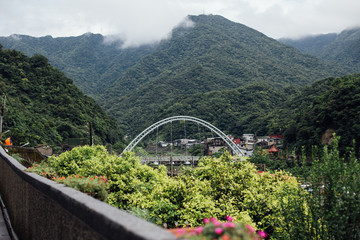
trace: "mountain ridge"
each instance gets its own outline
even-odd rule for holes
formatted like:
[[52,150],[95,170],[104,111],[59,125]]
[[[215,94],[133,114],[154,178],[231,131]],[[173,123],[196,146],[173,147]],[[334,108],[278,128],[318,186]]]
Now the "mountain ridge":
[[310,54],[324,60],[331,61],[351,68],[352,69],[351,73],[356,73],[360,71],[360,27],[355,27],[357,28],[348,29],[339,33],[319,34],[321,35],[310,36],[304,37],[300,39],[279,39],[279,41],[290,46],[292,46],[307,54]]
[[134,67],[126,70],[119,80],[105,91],[102,97],[98,98],[101,105],[128,128],[129,124],[142,125],[140,114],[147,114],[157,108],[157,104],[163,103],[180,95],[192,94],[217,90],[223,90],[235,88],[256,82],[264,82],[278,87],[294,85],[303,86],[321,78],[344,75],[347,71],[337,65],[325,63],[312,56],[303,54],[291,47],[281,44],[274,39],[269,38],[265,35],[244,25],[232,22],[220,16],[214,15],[189,16],[194,23],[194,27],[183,30],[174,29],[182,33],[161,43],[155,51],[142,58]]
[[121,41],[107,41],[106,37],[99,34],[86,33],[76,37],[60,37],[54,38],[50,36],[46,36],[38,38],[25,35],[12,35],[8,37],[0,37],[0,43],[5,48],[15,49],[23,52],[30,57],[35,54],[40,54],[46,56],[53,65],[65,73],[69,77],[73,79],[75,83],[82,91],[91,96],[96,98],[97,94],[107,82],[119,77],[123,71],[133,65],[144,55],[152,51],[155,45],[145,45],[138,48],[133,48],[121,49]]
[[8,135],[10,135],[16,145],[21,145],[27,142],[32,146],[39,144],[59,145],[65,143],[70,139],[76,138],[89,139],[89,122],[92,122],[94,134],[94,140],[96,144],[113,144],[124,145],[123,134],[114,120],[108,116],[92,98],[83,94],[75,85],[72,80],[68,78],[60,71],[49,64],[47,59],[41,55],[35,55],[30,58],[18,51],[14,50],[3,50],[0,44],[0,91],[6,101],[6,107],[8,110],[4,115],[4,123],[3,128],[9,131]]
[[[242,24],[233,22],[219,15],[201,15],[197,16],[188,16],[188,20],[193,22],[188,25],[180,25],[172,31],[171,38],[162,41],[158,44],[125,50],[117,48],[116,43],[104,46],[104,36],[93,34],[85,34],[79,37],[61,38],[43,37],[41,41],[45,49],[47,40],[57,41],[63,44],[56,49],[57,60],[68,75],[77,76],[73,81],[87,94],[94,97],[106,111],[110,115],[116,118],[127,132],[133,132],[145,127],[149,123],[147,116],[169,102],[176,102],[177,97],[191,97],[195,94],[235,89],[257,83],[265,83],[277,88],[293,86],[304,86],[317,80],[332,76],[341,76],[347,74],[350,70],[337,64],[326,62],[310,55],[304,54],[292,47],[282,44],[258,31]],[[0,38],[1,43],[5,38]],[[30,45],[35,48],[36,44]],[[109,55],[105,56],[108,51]]]

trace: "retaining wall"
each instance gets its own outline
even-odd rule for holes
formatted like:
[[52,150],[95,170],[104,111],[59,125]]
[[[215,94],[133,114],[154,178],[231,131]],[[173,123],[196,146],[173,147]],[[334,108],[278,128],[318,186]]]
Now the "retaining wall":
[[36,174],[26,172],[24,167],[8,154],[0,146],[0,193],[7,209],[13,228],[19,239],[115,239],[119,240],[138,239],[177,239],[174,235],[167,231],[155,225],[109,205],[80,192],[42,177]]

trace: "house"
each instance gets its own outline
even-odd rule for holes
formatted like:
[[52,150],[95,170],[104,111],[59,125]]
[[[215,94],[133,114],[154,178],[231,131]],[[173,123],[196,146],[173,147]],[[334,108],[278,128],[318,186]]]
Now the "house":
[[258,147],[263,148],[267,148],[268,146],[268,144],[269,136],[259,136],[258,138],[257,136],[256,144]]
[[258,137],[257,136],[256,145],[262,148],[267,148],[273,145],[279,146],[281,144],[282,136],[283,135],[270,135],[268,136],[264,136]]
[[177,139],[175,140],[174,141],[174,146],[177,147],[185,147],[188,142],[188,139]]
[[164,141],[160,141],[158,142],[159,146],[163,147],[161,148],[165,148],[170,144]]
[[176,147],[187,148],[191,148],[195,146],[196,145],[201,144],[201,141],[197,139],[177,139],[175,140],[174,141],[174,146]]
[[240,145],[240,149],[241,148],[252,151],[253,149],[254,151],[255,141],[255,135],[253,134],[243,134],[241,140],[242,140]]
[[243,134],[242,136],[245,140],[250,141],[255,141],[255,135],[253,134]]
[[282,136],[283,135],[270,135],[268,141],[268,146],[276,145],[280,145],[281,144]]
[[186,143],[186,148],[191,148],[195,146],[196,145],[197,145],[201,144],[201,140],[195,139],[189,139],[187,145]]
[[219,152],[220,149],[225,147],[226,148],[227,146],[225,142],[222,138],[218,137],[214,138],[207,138],[205,142],[204,151],[205,155],[210,155],[214,153]]
[[231,140],[237,145],[240,145],[241,143],[241,139],[237,138],[239,139],[235,139]]

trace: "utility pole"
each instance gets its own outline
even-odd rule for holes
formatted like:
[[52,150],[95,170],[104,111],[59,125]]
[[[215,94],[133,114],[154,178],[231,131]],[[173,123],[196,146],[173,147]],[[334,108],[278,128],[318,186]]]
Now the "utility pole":
[[93,146],[94,143],[93,138],[93,131],[92,122],[89,122],[89,126],[90,140],[90,144],[89,142],[90,146]]
[[2,129],[3,121],[3,117],[5,113],[6,107],[5,109],[6,96],[4,96],[2,100],[2,106],[1,104],[0,115],[1,113],[0,118],[0,141],[2,137]]
[[173,159],[171,154],[170,159],[170,168],[171,176],[172,178],[174,174],[173,163]]

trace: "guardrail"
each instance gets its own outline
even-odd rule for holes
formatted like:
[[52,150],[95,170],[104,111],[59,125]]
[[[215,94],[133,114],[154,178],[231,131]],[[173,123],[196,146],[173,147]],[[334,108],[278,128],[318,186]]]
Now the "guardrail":
[[46,158],[35,148],[30,148],[15,146],[3,146],[3,148],[7,149],[11,156],[13,154],[17,154],[19,155],[28,162],[31,163],[40,162]]
[[47,179],[33,173],[25,172],[26,168],[9,155],[0,146],[0,192],[10,218],[11,223],[19,239],[118,239],[116,240],[129,239],[141,240],[150,239],[177,239],[173,234],[155,225],[126,212],[118,209],[78,191]]

